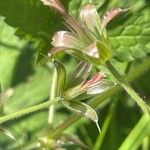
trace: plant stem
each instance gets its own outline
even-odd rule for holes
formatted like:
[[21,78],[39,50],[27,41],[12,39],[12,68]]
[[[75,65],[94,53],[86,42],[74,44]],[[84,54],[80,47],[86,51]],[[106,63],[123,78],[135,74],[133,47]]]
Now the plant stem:
[[143,100],[132,88],[119,73],[109,61],[106,62],[107,67],[109,70],[114,76],[118,82],[120,86],[122,86],[131,97],[134,101],[135,100],[136,103],[140,106],[144,113],[145,113],[149,114],[150,112],[149,108],[145,102]]
[[62,98],[58,97],[54,99],[53,100],[42,103],[28,108],[14,113],[10,114],[0,117],[0,124],[1,124],[10,120],[12,120],[16,118],[18,118],[22,116],[26,115],[30,113],[32,113],[36,111],[40,110],[49,106],[50,105],[54,104],[60,101],[60,99]]
[[[54,67],[54,71],[53,75],[51,88],[50,95],[50,100],[54,99],[56,95],[56,91],[57,79],[57,72],[55,68]],[[52,124],[54,116],[54,113],[55,109],[53,104],[51,105],[50,105],[49,109],[48,122],[50,124]]]

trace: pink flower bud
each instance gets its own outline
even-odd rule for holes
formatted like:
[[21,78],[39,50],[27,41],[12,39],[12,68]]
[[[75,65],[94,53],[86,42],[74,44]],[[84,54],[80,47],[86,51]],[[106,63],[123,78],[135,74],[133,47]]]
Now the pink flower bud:
[[109,22],[119,15],[123,12],[125,12],[129,10],[130,9],[125,9],[117,8],[112,10],[111,10],[107,12],[105,16],[103,18],[102,23],[102,27],[106,27]]
[[59,0],[40,0],[45,4],[43,5],[48,5],[46,6],[52,7],[62,14],[64,15],[68,14],[67,13],[64,7]]
[[88,88],[90,88],[95,86],[99,84],[100,84],[100,83],[104,77],[104,74],[100,72],[98,73],[91,79],[86,81],[84,85],[82,85]]

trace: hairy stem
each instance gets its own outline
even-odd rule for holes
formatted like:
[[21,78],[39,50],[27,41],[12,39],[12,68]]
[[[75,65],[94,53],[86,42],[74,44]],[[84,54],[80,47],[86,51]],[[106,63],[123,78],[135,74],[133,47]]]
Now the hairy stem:
[[0,117],[0,124],[1,124],[10,120],[12,120],[16,118],[18,118],[22,116],[26,115],[30,113],[32,113],[45,108],[49,106],[50,105],[52,105],[60,101],[60,99],[62,98],[58,97],[54,99],[53,100],[42,103],[28,108],[17,112],[15,113],[10,114]]
[[119,73],[109,61],[106,62],[107,67],[109,70],[114,76],[118,82],[120,86],[122,86],[131,97],[139,106],[143,111],[145,113],[149,114],[150,112],[148,105],[144,102],[144,101],[132,88]]
[[[54,99],[56,95],[56,91],[57,79],[57,72],[55,68],[54,70],[52,82],[50,94],[50,100]],[[52,124],[54,116],[54,113],[55,109],[53,104],[51,105],[50,105],[49,109],[48,122],[50,124]]]

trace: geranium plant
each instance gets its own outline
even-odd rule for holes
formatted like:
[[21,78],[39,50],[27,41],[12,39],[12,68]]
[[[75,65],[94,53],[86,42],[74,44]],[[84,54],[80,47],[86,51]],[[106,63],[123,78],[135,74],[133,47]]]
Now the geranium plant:
[[[141,149],[148,149],[149,145],[150,125],[149,89],[149,75],[147,75],[150,67],[149,54],[150,53],[149,6],[147,1],[137,2],[133,5],[134,1],[130,2],[118,1],[95,0],[91,1],[87,0],[72,0],[68,1],[52,0],[38,0],[36,1],[26,0],[12,2],[11,0],[6,1],[2,0],[0,3],[0,24],[2,31],[0,41],[0,134],[0,149],[40,149],[44,150],[51,149],[92,149],[96,150],[103,149],[116,149],[125,150],[136,149],[142,144]],[[72,131],[65,132],[70,127]],[[35,59],[38,64],[33,65]],[[134,83],[132,88],[132,83],[136,79]],[[70,117],[68,113],[72,113]],[[141,120],[137,121],[141,116]]]

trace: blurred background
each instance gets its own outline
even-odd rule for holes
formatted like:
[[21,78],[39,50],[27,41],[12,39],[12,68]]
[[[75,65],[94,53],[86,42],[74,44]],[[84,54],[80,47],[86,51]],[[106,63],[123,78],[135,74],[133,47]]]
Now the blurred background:
[[[40,103],[48,100],[49,98],[52,80],[53,69],[53,65],[49,63],[42,63],[44,59],[51,47],[51,39],[54,33],[59,30],[65,30],[63,20],[59,14],[45,6],[38,0],[1,0],[0,3],[0,80],[2,87],[3,100],[1,99],[0,115],[6,115]],[[134,70],[142,70],[137,76],[136,80],[132,81],[132,85],[134,88],[145,101],[149,104],[150,96],[150,54],[150,4],[149,0],[93,0],[93,2],[96,6],[101,17],[108,9],[119,7],[124,8],[133,6],[133,12],[115,20],[109,25],[108,30],[112,44],[113,56],[112,61],[122,75],[129,74],[132,76],[134,75]],[[99,116],[99,123],[102,128],[102,134],[100,137],[94,122],[84,118],[80,119],[71,125],[65,132],[66,134],[78,136],[80,142],[65,142],[64,149],[87,149],[117,150],[136,126],[140,123],[141,123],[133,135],[133,147],[128,147],[124,150],[132,150],[137,149],[146,150],[150,149],[150,121],[142,117],[142,113],[140,109],[128,95],[123,91],[117,91],[98,106],[97,112]],[[48,125],[47,121],[48,115],[48,108],[35,113],[27,115],[24,117],[18,118],[5,123],[0,126],[0,150],[8,150],[39,149],[32,144],[41,136],[48,132]],[[56,108],[54,118],[54,128],[66,120],[72,113],[59,104]],[[89,2],[89,0],[62,0],[62,3],[76,16],[78,16],[79,11],[83,5]],[[59,57],[64,64],[69,72],[71,72],[77,64],[80,61],[66,54],[61,54]],[[6,130],[14,136],[16,140],[7,136],[5,130]],[[145,119],[148,124],[142,126],[140,118]],[[131,38],[127,40],[122,31],[124,28],[127,35]],[[103,70],[104,70],[108,73],[109,79],[113,78],[104,66]],[[97,99],[101,98],[101,95],[94,98]],[[138,29],[143,30],[138,34]],[[129,28],[125,29],[126,25]],[[142,131],[138,129],[141,127]]]

